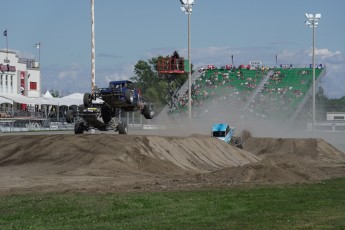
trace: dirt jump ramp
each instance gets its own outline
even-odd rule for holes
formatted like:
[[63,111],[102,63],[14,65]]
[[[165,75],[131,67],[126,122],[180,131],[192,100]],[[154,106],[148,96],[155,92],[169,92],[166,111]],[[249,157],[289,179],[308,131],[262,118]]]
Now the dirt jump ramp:
[[[116,135],[46,135],[14,136],[5,136],[1,137],[0,152],[0,166],[33,164],[31,165],[50,164],[54,167],[59,166],[65,169],[71,168],[72,170],[84,168],[104,168],[108,167],[111,170],[119,166],[135,169],[135,168],[145,170],[152,172],[156,171],[160,172],[184,170],[201,172],[212,171],[226,167],[243,165],[248,163],[257,162],[260,158],[248,152],[229,145],[217,139],[205,136],[175,137]],[[106,162],[102,161],[107,158]]]

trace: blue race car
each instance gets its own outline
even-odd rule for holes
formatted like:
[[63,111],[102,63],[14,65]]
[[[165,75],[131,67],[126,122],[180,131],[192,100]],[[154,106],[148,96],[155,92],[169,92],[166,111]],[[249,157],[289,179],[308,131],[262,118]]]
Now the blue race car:
[[234,146],[242,149],[243,148],[242,143],[242,139],[239,137],[235,137],[234,134],[235,128],[230,126],[229,124],[214,124],[212,127],[212,137],[216,137],[221,140],[226,142],[227,143],[234,145]]

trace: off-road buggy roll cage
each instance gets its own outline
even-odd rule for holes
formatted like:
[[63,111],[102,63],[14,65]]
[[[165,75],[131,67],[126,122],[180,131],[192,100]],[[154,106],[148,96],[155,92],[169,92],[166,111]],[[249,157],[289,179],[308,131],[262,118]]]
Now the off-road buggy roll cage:
[[145,101],[142,96],[140,90],[135,88],[133,82],[126,80],[122,80],[120,81],[113,81],[109,83],[109,87],[103,88],[95,87],[92,93],[85,93],[83,99],[83,104],[82,108],[79,108],[77,112],[67,111],[66,118],[67,122],[72,122],[77,116],[77,120],[75,123],[75,133],[80,134],[93,128],[98,129],[102,131],[113,130],[122,134],[127,134],[128,130],[127,123],[121,116],[121,112],[127,112],[138,111],[147,119],[152,119],[154,115],[154,109],[153,104]]

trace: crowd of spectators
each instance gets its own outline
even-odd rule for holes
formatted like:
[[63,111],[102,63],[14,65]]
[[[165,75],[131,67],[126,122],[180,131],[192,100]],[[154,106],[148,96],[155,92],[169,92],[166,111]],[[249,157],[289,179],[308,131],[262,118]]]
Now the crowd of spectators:
[[[263,117],[273,117],[281,119],[289,118],[299,105],[310,89],[312,82],[312,72],[310,68],[293,68],[290,66],[284,66],[280,68],[275,68],[259,67],[255,68],[247,66],[240,66],[236,68],[232,66],[226,66],[221,68],[217,68],[213,66],[209,66],[206,68],[199,68],[200,76],[192,83],[192,105],[193,113],[199,113],[196,111],[207,111],[206,104],[213,103],[211,104],[224,103],[232,106],[236,108],[242,109],[247,102],[250,103],[249,110],[255,115],[259,115]],[[171,104],[170,113],[186,113],[188,110],[188,91],[183,94],[173,97],[174,102]],[[268,81],[264,84],[263,88],[253,101],[248,102],[250,96],[270,70],[274,71],[269,77]],[[323,69],[316,69],[316,77],[320,74],[322,70]]]
[[[270,77],[268,81],[265,85],[262,91],[250,105],[250,111],[256,114],[259,114],[265,117],[272,117],[280,119],[289,118],[292,114],[297,108],[310,88],[312,83],[312,79],[311,72],[309,68],[277,68],[274,72]],[[317,70],[317,75],[320,75],[321,69]]]
[[[208,68],[200,68],[199,71],[201,75],[192,84],[192,104],[193,110],[197,110],[202,111],[204,106],[207,102],[218,103],[225,101],[229,104],[234,105],[240,109],[246,101],[268,70],[268,68],[236,68],[231,66],[227,66],[220,68],[216,68],[213,66],[208,66]],[[171,97],[173,101],[170,104],[170,113],[185,112],[188,110],[188,91],[183,94],[176,97]]]

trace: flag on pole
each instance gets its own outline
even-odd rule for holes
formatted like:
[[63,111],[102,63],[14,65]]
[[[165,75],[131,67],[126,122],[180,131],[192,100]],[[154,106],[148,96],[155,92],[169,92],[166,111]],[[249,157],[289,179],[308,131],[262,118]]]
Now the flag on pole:
[[38,50],[40,47],[40,43],[38,43],[33,46],[36,47]]
[[6,45],[7,49],[6,54],[6,58],[8,58],[8,41],[7,30],[6,28],[3,32],[3,36],[7,37],[6,38]]

